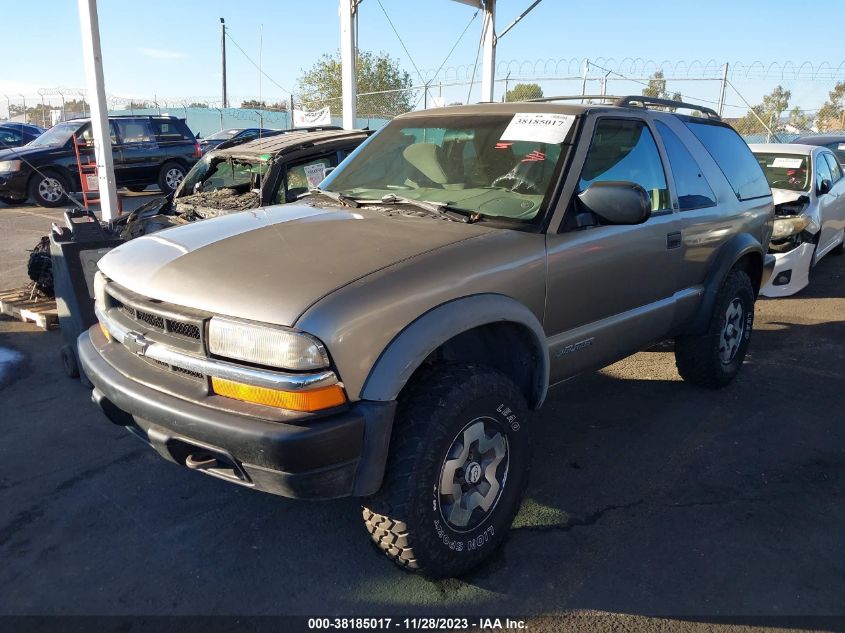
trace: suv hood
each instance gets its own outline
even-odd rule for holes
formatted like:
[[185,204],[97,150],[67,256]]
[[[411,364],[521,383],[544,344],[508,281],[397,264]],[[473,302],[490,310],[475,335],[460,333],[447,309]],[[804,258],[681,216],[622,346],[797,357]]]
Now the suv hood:
[[36,146],[34,147],[26,145],[5,149],[0,149],[0,161],[20,159],[21,157],[25,158],[31,155],[42,153],[46,150],[61,148],[61,146],[52,147],[50,146]]
[[365,208],[354,209],[324,208],[301,204],[287,204],[222,216],[138,238],[116,248],[101,259],[98,265],[104,274],[119,284],[146,297],[214,313],[281,325],[291,325],[312,304],[333,291],[390,265],[426,252],[489,232],[484,227],[426,217],[408,217]]

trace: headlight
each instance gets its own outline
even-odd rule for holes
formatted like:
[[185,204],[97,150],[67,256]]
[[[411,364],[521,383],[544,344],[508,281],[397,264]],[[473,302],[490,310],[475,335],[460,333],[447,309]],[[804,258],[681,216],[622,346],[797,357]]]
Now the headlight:
[[789,216],[775,219],[771,240],[779,240],[799,233],[805,229],[810,223],[810,219],[804,215],[798,216]]
[[95,305],[104,311],[105,307],[105,293],[106,277],[102,272],[98,271],[95,274],[93,282]]
[[15,172],[20,171],[21,167],[21,160],[8,160],[6,161],[0,161],[0,172]]
[[213,317],[209,323],[209,348],[212,353],[222,357],[250,362],[262,365],[293,370],[310,370],[328,367],[328,357],[325,349],[320,342],[306,334],[278,326],[263,325],[250,323],[222,317]]

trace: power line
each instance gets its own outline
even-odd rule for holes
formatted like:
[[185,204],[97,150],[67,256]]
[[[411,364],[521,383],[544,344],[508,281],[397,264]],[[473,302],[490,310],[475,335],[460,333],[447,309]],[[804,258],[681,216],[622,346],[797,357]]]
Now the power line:
[[229,27],[226,30],[226,35],[231,42],[239,49],[244,56],[261,74],[282,91],[288,94],[293,94],[292,91],[286,88],[277,82],[261,68],[261,66],[254,61],[252,59],[231,35]]
[[381,0],[377,0],[379,6],[406,54],[418,75],[421,82],[425,83],[425,80],[422,75],[412,57],[399,33],[383,5]]

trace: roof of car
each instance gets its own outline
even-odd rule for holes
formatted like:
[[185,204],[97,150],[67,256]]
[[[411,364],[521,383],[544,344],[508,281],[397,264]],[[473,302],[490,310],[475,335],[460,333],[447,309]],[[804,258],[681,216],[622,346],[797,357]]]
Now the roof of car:
[[[672,102],[635,95],[623,97],[600,95],[577,95],[573,96],[547,97],[541,99],[500,103],[489,102],[467,105],[458,105],[405,113],[396,118],[411,118],[424,116],[489,115],[514,115],[520,113],[558,113],[574,115],[580,115],[589,111],[622,109],[641,113],[645,111],[666,114],[675,114],[664,107],[669,104],[673,106],[705,113],[705,117],[698,119],[702,122],[720,120],[714,111],[703,106],[681,102]],[[589,103],[579,103],[586,99]],[[648,106],[658,106],[658,110]],[[684,114],[678,115],[687,118]]]
[[753,152],[787,154],[809,155],[816,151],[821,151],[821,148],[815,145],[791,143],[753,143],[748,146]]
[[236,156],[270,154],[277,154],[309,144],[319,144],[342,139],[364,138],[370,134],[370,130],[345,130],[341,129],[301,130],[294,129],[275,134],[271,136],[256,139],[228,148],[213,151],[214,156]]
[[845,134],[830,134],[826,135],[816,135],[799,137],[790,143],[797,143],[811,145],[820,145],[837,142],[845,142]]

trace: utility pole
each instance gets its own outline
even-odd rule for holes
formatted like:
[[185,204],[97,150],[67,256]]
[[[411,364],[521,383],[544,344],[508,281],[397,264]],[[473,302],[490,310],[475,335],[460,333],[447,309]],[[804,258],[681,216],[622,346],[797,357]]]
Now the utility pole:
[[721,82],[721,86],[719,99],[718,104],[718,113],[720,117],[722,117],[724,108],[728,73],[729,66],[727,62],[723,66],[723,77]]
[[28,123],[28,118],[26,108],[26,100],[25,95],[24,95],[20,93],[18,94],[22,97],[23,105],[23,123]]
[[114,169],[103,73],[103,68],[96,0],[78,0],[78,8],[80,17],[84,62],[89,93],[93,93],[94,97],[91,101],[91,120],[97,169],[102,220],[110,220],[119,216],[119,208],[114,173]]
[[221,29],[221,40],[222,62],[222,108],[228,108],[227,86],[226,65],[226,27],[224,18],[220,17]]
[[343,125],[344,129],[355,129],[357,115],[357,77],[356,73],[357,49],[357,38],[356,25],[359,0],[339,0],[342,77],[342,105]]
[[[590,64],[588,59],[584,59],[584,66],[583,73],[582,88],[581,95],[586,95],[586,86],[588,78],[589,68]],[[580,102],[583,103],[583,98]]]
[[484,12],[482,32],[483,60],[480,102],[492,102],[494,94],[495,58],[496,46],[495,23],[495,8],[496,0],[485,0],[482,7]]

